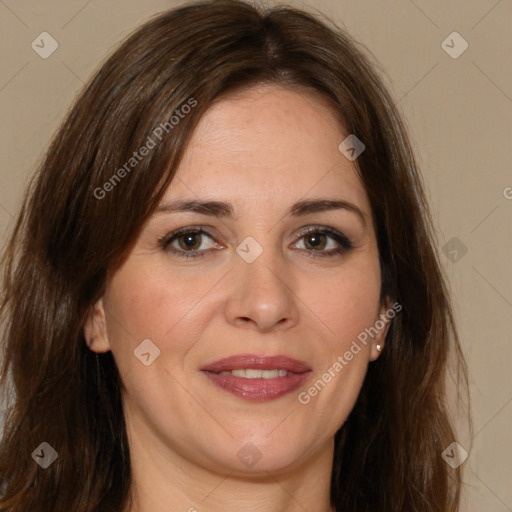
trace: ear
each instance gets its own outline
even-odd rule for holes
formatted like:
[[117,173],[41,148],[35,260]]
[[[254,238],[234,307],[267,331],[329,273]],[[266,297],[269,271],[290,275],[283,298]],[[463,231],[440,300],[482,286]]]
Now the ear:
[[379,357],[384,349],[386,336],[389,329],[392,316],[388,315],[390,310],[394,312],[391,306],[391,300],[389,296],[386,296],[381,305],[379,312],[379,316],[375,322],[374,327],[377,331],[377,334],[372,338],[370,352],[370,360],[373,361]]
[[111,348],[108,340],[105,317],[105,313],[103,299],[100,299],[91,309],[86,320],[84,327],[84,335],[86,343],[90,350],[96,353],[101,353],[108,352]]

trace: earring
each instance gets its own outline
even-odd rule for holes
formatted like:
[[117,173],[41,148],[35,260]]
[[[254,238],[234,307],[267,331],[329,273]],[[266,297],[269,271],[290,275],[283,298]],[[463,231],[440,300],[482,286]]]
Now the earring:
[[379,345],[376,345],[376,349],[380,352],[382,349],[381,345],[377,344]]

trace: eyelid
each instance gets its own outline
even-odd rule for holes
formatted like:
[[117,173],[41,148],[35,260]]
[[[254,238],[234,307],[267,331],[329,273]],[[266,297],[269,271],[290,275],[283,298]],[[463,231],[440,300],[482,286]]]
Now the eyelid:
[[356,247],[353,243],[345,234],[338,230],[328,226],[318,225],[310,225],[301,229],[298,234],[299,239],[293,244],[297,243],[310,233],[318,233],[326,236],[334,240],[338,244],[337,248],[326,251],[320,251],[301,249],[305,254],[311,257],[327,257],[341,255]]
[[214,237],[201,226],[189,225],[191,226],[186,226],[177,229],[173,231],[164,237],[170,240],[179,236],[185,234],[192,232],[203,234],[213,239]]
[[[325,235],[334,240],[340,247],[326,251],[319,251],[304,249],[298,249],[303,252],[310,253],[309,256],[318,257],[325,257],[329,256],[340,255],[355,247],[351,240],[343,233],[335,229],[328,226],[318,225],[308,225],[298,230],[294,235],[298,238],[293,245],[297,243],[310,233],[317,233]],[[170,244],[180,236],[191,232],[201,235],[205,235],[217,244],[219,243],[214,236],[204,229],[204,226],[198,226],[190,225],[175,230],[163,236],[158,239],[158,245],[167,252],[185,257],[199,257],[204,256],[213,250],[217,250],[224,248],[224,244],[220,244],[223,247],[217,247],[204,250],[187,251],[174,248],[169,248]]]
[[302,237],[310,233],[318,233],[325,234],[335,239],[340,243],[344,243],[348,246],[353,246],[352,241],[342,232],[334,228],[328,226],[320,225],[309,225],[300,229],[298,233],[298,236]]

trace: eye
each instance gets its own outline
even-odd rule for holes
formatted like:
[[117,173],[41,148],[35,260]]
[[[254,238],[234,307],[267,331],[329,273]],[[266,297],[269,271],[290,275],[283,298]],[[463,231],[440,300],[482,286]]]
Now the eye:
[[[185,227],[175,231],[159,239],[159,245],[167,252],[182,257],[192,258],[205,256],[210,250],[223,248],[215,240],[212,236],[201,228],[191,227]],[[327,227],[318,227],[314,226],[302,231],[299,235],[300,239],[292,247],[309,253],[308,256],[323,257],[339,255],[344,253],[353,248],[352,242],[342,233],[334,229]]]
[[296,243],[300,246],[295,248],[307,251],[311,253],[319,253],[314,255],[322,257],[327,256],[332,256],[344,253],[353,248],[352,242],[342,233],[334,229],[326,227],[310,227],[300,234],[300,240]]
[[218,248],[213,237],[201,228],[184,227],[162,238],[159,243],[165,251],[185,257],[200,257],[205,255],[208,250]]

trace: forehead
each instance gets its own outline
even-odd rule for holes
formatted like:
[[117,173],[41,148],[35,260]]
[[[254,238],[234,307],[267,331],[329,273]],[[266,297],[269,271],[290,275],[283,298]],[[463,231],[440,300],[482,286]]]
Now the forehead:
[[233,203],[238,198],[246,202],[251,199],[268,200],[277,197],[298,199],[306,195],[339,194],[358,203],[361,209],[369,209],[368,199],[353,162],[349,161],[338,149],[339,144],[348,135],[334,109],[319,93],[269,84],[255,86],[224,97],[216,101],[203,116],[190,140],[174,180],[165,197],[179,196],[192,194],[202,197],[206,194],[227,195]]

